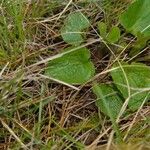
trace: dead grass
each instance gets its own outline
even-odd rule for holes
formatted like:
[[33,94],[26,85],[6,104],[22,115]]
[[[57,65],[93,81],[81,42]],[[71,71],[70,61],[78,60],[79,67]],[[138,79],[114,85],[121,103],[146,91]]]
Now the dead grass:
[[[112,3],[109,8],[110,2],[106,1],[109,5],[107,7],[109,11],[98,2],[92,3],[85,3],[81,1],[61,1],[63,2],[54,1],[50,2],[46,0],[42,0],[35,3],[26,2],[24,6],[25,10],[24,14],[25,16],[24,24],[25,22],[26,35],[25,44],[22,45],[23,51],[11,56],[3,57],[0,62],[1,71],[0,72],[0,130],[0,149],[5,150],[13,149],[50,150],[68,150],[77,149],[96,150],[106,149],[127,150],[146,150],[150,149],[150,133],[149,129],[150,121],[150,107],[149,103],[145,106],[141,107],[137,112],[132,113],[126,118],[121,118],[119,121],[119,127],[125,141],[121,144],[116,144],[116,140],[110,120],[100,113],[95,104],[95,97],[91,91],[91,81],[82,86],[74,86],[65,84],[57,80],[50,78],[45,78],[42,74],[46,66],[48,61],[62,56],[61,50],[69,46],[61,40],[60,29],[63,23],[63,21],[70,12],[78,10],[87,15],[91,20],[91,27],[88,32],[88,38],[84,45],[91,48],[92,59],[97,69],[97,73],[93,80],[105,83],[108,82],[112,82],[108,74],[111,65],[114,61],[124,59],[128,60],[128,54],[127,56],[128,47],[121,47],[122,51],[121,54],[112,54],[113,50],[120,45],[109,46],[111,45],[104,46],[99,38],[96,27],[96,22],[102,20],[109,20],[109,25],[113,24],[117,24],[116,18],[112,19],[114,15],[118,14],[124,10],[127,3],[117,1],[117,3]],[[138,59],[143,59],[148,52],[149,54],[149,48],[148,46],[144,53],[140,54]],[[132,45],[131,38],[124,37],[127,42]],[[110,8],[115,6],[116,9]]]

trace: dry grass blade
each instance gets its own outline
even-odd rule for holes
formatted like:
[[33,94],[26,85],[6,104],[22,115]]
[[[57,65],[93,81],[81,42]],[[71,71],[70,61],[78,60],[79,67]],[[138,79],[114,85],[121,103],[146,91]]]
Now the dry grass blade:
[[[70,150],[74,149],[97,150],[122,150],[127,149],[132,150],[137,149],[142,150],[150,148],[149,129],[150,102],[145,99],[137,111],[132,112],[128,106],[129,101],[136,96],[141,95],[150,91],[150,87],[145,85],[145,88],[131,86],[123,62],[131,63],[134,62],[140,62],[148,69],[150,64],[149,60],[149,42],[134,55],[130,57],[130,52],[136,44],[137,37],[129,34],[124,27],[120,25],[119,16],[127,8],[132,0],[36,0],[3,0],[0,3],[0,117],[1,126],[0,129],[0,149],[5,150],[27,149],[36,150]],[[48,63],[52,61],[52,66],[59,59],[72,52],[76,53],[81,48],[86,48],[89,52],[89,56],[85,61],[83,57],[74,59],[79,60],[86,64],[88,60],[93,64],[95,72],[91,78],[82,84],[69,84],[44,74],[46,69],[49,68]],[[117,125],[118,130],[121,136],[118,136],[111,119],[107,116],[97,104],[98,100],[92,89],[94,83],[112,85],[115,94],[119,96],[124,103],[117,118],[114,121]],[[70,20],[69,15],[80,12],[88,22],[88,27],[80,31],[72,31],[74,24],[79,27],[83,24],[80,18],[78,22],[78,17],[71,22],[71,29],[67,29],[66,33],[74,35],[82,35],[83,43],[73,45],[64,39],[61,30]],[[117,42],[112,43],[108,41],[107,37],[114,26],[119,28],[121,35]],[[115,83],[110,72],[116,71],[120,69],[125,79],[125,83]],[[103,37],[98,25],[102,21],[106,26],[106,36]],[[63,58],[64,65],[60,64],[60,69],[65,66],[67,71],[61,71],[65,74],[69,70],[66,66],[71,63]],[[127,90],[127,97],[124,97],[118,87],[121,86]],[[80,70],[76,62],[69,56],[70,60],[76,65],[77,70]],[[146,31],[150,26],[149,24],[142,32]],[[114,63],[119,65],[116,67],[112,67]],[[118,141],[119,137],[122,141],[121,145]],[[72,67],[73,73],[78,72]],[[137,67],[137,65],[133,63],[132,67]],[[80,76],[82,71],[78,71]],[[70,48],[70,50],[64,51]]]
[[94,39],[96,40],[92,40],[92,41],[85,44],[77,47],[65,52],[52,56],[43,60],[29,66],[26,68],[32,68],[32,67],[47,63],[49,61],[53,60],[57,58],[59,58],[66,54],[70,53],[79,49],[90,45],[100,41],[100,39]]
[[56,82],[67,86],[77,91],[81,90],[80,89],[74,86],[64,82],[57,79],[55,79],[51,77],[45,75],[39,74],[40,77],[47,79],[49,79]]
[[0,79],[3,78],[1,77],[5,70],[9,64],[9,61],[3,68],[0,73]]
[[28,150],[28,148],[26,146],[21,140],[14,132],[3,120],[4,119],[0,119],[0,120],[2,124],[10,133],[20,144],[22,147],[23,148],[26,150]]

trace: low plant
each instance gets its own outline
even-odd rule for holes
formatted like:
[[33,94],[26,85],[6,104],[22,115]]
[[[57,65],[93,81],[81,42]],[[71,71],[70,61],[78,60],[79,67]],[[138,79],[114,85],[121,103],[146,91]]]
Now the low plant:
[[[112,84],[93,83],[93,92],[97,95],[97,100],[96,104],[99,109],[106,115],[110,118],[116,132],[121,141],[121,135],[117,123],[119,119],[122,115],[129,114],[126,112],[134,112],[146,103],[150,98],[149,90],[150,84],[150,67],[147,66],[141,63],[133,63],[129,64],[125,62],[118,62],[114,64],[110,70],[110,74],[112,78]],[[81,84],[85,83],[89,80],[94,76],[95,70],[94,66],[90,59],[90,54],[89,49],[85,48],[79,48],[84,41],[85,36],[85,32],[82,31],[86,30],[90,25],[89,20],[80,12],[75,12],[70,14],[65,21],[64,25],[61,29],[61,33],[63,40],[73,47],[66,49],[62,52],[66,53],[59,58],[58,58],[49,62],[49,64],[44,74],[70,84]],[[147,40],[150,39],[150,26],[149,28],[150,21],[149,17],[150,9],[148,9],[150,5],[150,0],[137,0],[121,15],[120,20],[121,25],[130,33],[137,37],[137,41],[129,53],[138,52],[145,46]],[[98,27],[100,35],[106,43],[111,44],[118,42],[121,38],[120,34],[121,32],[118,26],[113,26],[109,32],[106,24],[102,22],[98,22]]]

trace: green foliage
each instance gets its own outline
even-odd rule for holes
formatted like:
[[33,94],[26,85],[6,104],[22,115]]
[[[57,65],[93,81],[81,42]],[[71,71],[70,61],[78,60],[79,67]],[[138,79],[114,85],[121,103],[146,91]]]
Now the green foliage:
[[[113,118],[117,118],[116,117],[118,113],[121,108],[122,104],[121,100],[126,101],[125,100],[129,97],[129,101],[128,106],[131,111],[135,111],[136,110],[141,106],[144,101],[146,102],[150,97],[149,89],[150,85],[150,67],[140,63],[133,63],[130,65],[126,63],[122,63],[121,67],[117,64],[114,65],[112,69],[111,74],[113,81],[118,90],[117,90],[111,86],[105,85],[94,86],[93,89],[94,93],[96,94],[98,98],[100,98],[97,102],[98,107],[100,107],[100,110],[108,116]],[[120,95],[122,95],[122,100],[120,97]],[[130,95],[129,93],[130,90]]]
[[104,37],[106,37],[107,33],[107,27],[106,23],[102,22],[99,22],[98,24],[98,28],[101,36]]
[[[129,99],[128,107],[133,111],[137,110],[141,105],[145,99],[147,101],[150,96],[149,94],[150,80],[150,67],[147,66],[143,64],[137,63],[133,63],[130,65],[126,64],[128,63],[123,63],[121,67],[115,64],[113,67],[114,69],[111,73],[113,80],[118,89],[121,93],[123,95],[124,99],[126,99],[130,96],[130,101]],[[132,95],[129,95],[129,89],[131,94]]]
[[108,42],[112,43],[116,43],[120,38],[120,30],[117,26],[113,26],[108,34],[106,38]]
[[148,0],[136,0],[135,2],[131,4],[129,8],[121,15],[120,21],[121,23],[125,28],[128,32],[130,32],[136,36],[139,34],[137,33],[143,33],[143,35],[147,37],[147,36],[150,37],[150,16],[149,18],[150,10],[150,1]]
[[117,92],[117,91],[114,90],[113,86],[108,85],[104,84],[101,84],[97,85],[97,84],[93,86],[93,91],[96,95],[97,97],[97,101],[96,103],[97,105],[103,113],[113,119],[113,121],[116,119],[120,111],[123,104],[122,100],[119,96]]
[[130,53],[130,56],[134,56],[139,53],[141,49],[145,47],[149,38],[150,37],[145,37],[141,34],[138,34],[138,35],[137,39],[133,45],[133,47]]
[[141,49],[145,47],[146,43],[150,38],[150,16],[149,18],[150,10],[150,1],[148,0],[136,0],[135,2],[131,4],[129,8],[121,15],[120,20],[121,23],[126,30],[130,33],[131,33],[137,37],[137,42],[133,45],[133,49],[131,51],[130,56],[133,56],[140,52]]
[[[25,33],[24,35],[23,21],[24,19],[24,14],[23,14],[24,12],[23,3],[24,5],[23,1],[17,0],[13,1],[11,0],[8,2],[4,4],[6,5],[3,5],[7,8],[6,9],[3,15],[5,14],[6,15],[4,19],[7,23],[9,25],[10,22],[8,21],[12,21],[14,26],[14,31],[13,29],[14,36],[12,33],[12,37],[13,35],[15,39],[16,38],[20,40],[24,40],[25,36],[24,38]],[[11,18],[6,18],[9,17]],[[9,30],[9,27],[8,28]]]
[[81,44],[84,40],[82,35],[83,35],[82,31],[90,26],[90,24],[87,18],[80,12],[74,12],[76,13],[71,13],[67,18],[65,21],[64,25],[61,29],[61,33],[63,40],[69,44],[73,45],[77,45]]
[[100,34],[104,40],[105,40],[109,43],[114,43],[118,42],[118,41],[120,38],[120,30],[117,26],[113,26],[107,34],[107,25],[105,23],[101,22],[99,22],[98,25],[98,27]]
[[[20,0],[2,0],[0,3],[0,64],[1,68],[0,75],[0,108],[1,122],[4,121],[6,125],[2,125],[0,137],[2,142],[2,149],[6,147],[9,149],[22,149],[21,144],[27,145],[28,149],[84,149],[93,143],[97,143],[93,140],[98,139],[98,146],[93,146],[98,149],[103,147],[103,140],[107,141],[109,137],[112,138],[112,142],[115,143],[114,138],[122,139],[120,135],[124,135],[124,143],[134,139],[145,144],[147,140],[141,140],[141,138],[149,140],[148,124],[150,123],[148,116],[144,114],[145,119],[137,123],[134,119],[127,130],[122,128],[126,122],[129,124],[130,120],[126,119],[126,114],[134,116],[133,112],[139,108],[143,102],[150,100],[150,67],[143,64],[137,63],[128,64],[124,62],[118,65],[117,63],[109,70],[105,70],[104,73],[111,71],[107,79],[102,77],[104,84],[94,84],[92,89],[94,94],[97,96],[96,105],[100,111],[105,115],[101,119],[99,113],[94,109],[93,100],[90,102],[94,95],[91,92],[87,91],[90,85],[81,86],[79,93],[63,87],[63,91],[55,84],[49,85],[44,79],[40,80],[38,75],[43,69],[41,64],[49,59],[39,61],[57,52],[49,51],[49,47],[55,50],[67,46],[60,42],[58,30],[60,23],[58,15],[66,8],[66,13],[62,13],[64,18],[68,10],[81,10],[87,13],[93,21],[92,25],[95,27],[95,21],[100,19],[105,20],[105,23],[101,22],[98,23],[98,27],[101,37],[107,42],[101,43],[97,42],[88,46],[92,49],[94,61],[98,72],[105,67],[109,67],[109,64],[114,61],[110,52],[108,55],[108,45],[114,51],[120,49],[116,54],[119,59],[125,59],[124,55],[123,51],[125,46],[129,51],[132,47],[132,56],[145,46],[150,37],[149,28],[145,28],[149,23],[149,1],[142,0],[134,0],[134,2],[121,17],[120,21],[126,30],[137,37],[137,42],[129,44],[131,47],[127,48],[126,45],[122,47],[121,42],[126,44],[126,38],[122,35],[120,36],[120,29],[116,26],[112,26],[112,24],[118,25],[118,15],[127,6],[122,4],[124,0],[87,0],[75,1],[68,3],[68,0],[37,0],[30,1]],[[71,84],[84,84],[94,76],[95,72],[95,68],[90,57],[90,50],[81,45],[86,37],[87,30],[90,25],[89,20],[79,11],[68,15],[61,30],[61,34],[63,39],[69,46],[48,63],[45,73],[49,77]],[[117,117],[124,103],[129,97],[129,102],[127,108],[118,123]],[[93,34],[93,30],[89,36],[96,41],[97,36]],[[106,136],[102,133],[113,133],[112,127],[115,133],[113,138],[113,134]],[[101,6],[104,11],[104,18],[101,18],[101,11]],[[103,3],[109,4],[104,8]],[[96,56],[99,52],[104,54]],[[143,111],[148,110],[144,106]],[[105,10],[109,8],[109,13]],[[106,80],[111,84],[106,84]],[[95,77],[99,77],[98,73]],[[107,131],[104,131],[105,127]]]
[[1,4],[0,15],[1,13],[0,18],[0,55],[2,57],[7,57],[8,54],[16,53],[21,51],[21,46],[19,45],[24,45],[21,43],[25,42],[25,35],[23,23],[24,15],[23,1],[15,0],[14,1],[10,0],[11,1],[3,1]]
[[[68,53],[59,58],[56,59],[49,62],[48,67],[46,70],[45,74],[51,77],[70,84],[80,84],[84,83],[90,79],[94,74],[95,73],[95,69],[93,63],[89,60],[90,58],[90,53],[88,49],[84,48],[80,48],[75,51],[71,52]],[[88,19],[80,12],[74,12],[76,13],[71,13],[66,20],[61,30],[61,34],[65,42],[66,42],[69,44],[76,46],[82,43],[83,41],[83,39],[81,31],[89,27],[90,24],[89,23]],[[77,47],[72,47],[68,49],[63,50],[65,51],[68,51]]]
[[[56,59],[49,62],[48,67],[45,74],[56,79],[63,81],[67,83],[74,84],[81,84],[89,80],[94,74],[95,73],[95,69],[93,63],[89,60],[90,58],[90,54],[89,50],[85,48],[80,48],[82,49],[77,49],[77,50],[64,55],[64,56],[61,57]],[[72,49],[72,48],[68,49],[66,50],[68,51]]]
[[[114,130],[116,133],[118,142],[122,141],[122,136],[118,127],[118,125],[116,122],[116,120],[123,105],[123,101],[124,101],[128,98],[129,98],[128,107],[131,111],[135,111],[136,110],[145,102],[150,98],[150,88],[149,90],[150,84],[150,67],[147,66],[143,64],[137,63],[133,63],[130,65],[126,63],[122,63],[120,67],[117,63],[114,65],[111,72],[111,76],[112,76],[114,83],[115,86],[111,85],[103,84],[95,84],[93,87],[93,91],[95,95],[96,93],[97,99],[96,104],[102,113],[103,112],[106,116],[110,117]],[[129,91],[130,89],[130,93],[129,95]]]
[[101,85],[95,84],[93,87],[93,92],[97,95],[97,99],[98,97],[96,104],[97,102],[98,109],[99,107],[101,111],[107,116],[109,116],[111,121],[113,125],[113,127],[116,133],[118,142],[121,142],[122,140],[121,134],[119,128],[118,129],[118,124],[116,122],[117,117],[122,107],[123,103],[121,99],[117,93],[112,86],[111,86],[104,84],[99,84]]

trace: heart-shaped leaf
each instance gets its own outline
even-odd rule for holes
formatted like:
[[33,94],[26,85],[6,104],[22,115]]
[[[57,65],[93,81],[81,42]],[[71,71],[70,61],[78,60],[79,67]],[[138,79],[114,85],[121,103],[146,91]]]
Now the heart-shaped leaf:
[[106,38],[108,42],[113,43],[115,43],[119,40],[120,36],[120,30],[117,26],[113,26],[108,34]]
[[[130,98],[128,105],[131,110],[136,110],[140,107],[144,100],[148,100],[149,97],[150,99],[149,91],[150,93],[150,67],[147,66],[143,64],[137,63],[133,63],[130,65],[126,63],[123,63],[121,67],[118,65],[116,64],[112,67],[114,68],[112,72],[111,70],[111,75],[115,84],[122,94],[124,98],[125,99]],[[129,96],[129,89],[131,94]]]
[[120,21],[121,23],[127,31],[135,35],[136,36],[138,36],[139,33],[142,33],[144,36],[149,37],[150,37],[150,0],[135,0],[135,2],[131,4],[129,8],[121,15]]
[[82,31],[90,26],[90,24],[87,18],[80,12],[74,12],[76,13],[71,13],[65,21],[65,23],[61,30],[61,34],[63,38],[63,40],[69,44],[73,45],[77,45],[81,44],[84,40],[82,34],[83,36],[83,32]]
[[[80,48],[82,49],[76,49],[78,50],[66,54],[59,58],[53,60],[49,62],[48,66],[45,72],[46,75],[51,77],[62,81],[71,84],[80,84],[84,83],[90,79],[94,74],[95,73],[95,69],[93,64],[90,60],[90,54],[89,50],[85,48]],[[70,48],[66,50],[64,51],[68,51],[72,49],[73,48]]]

